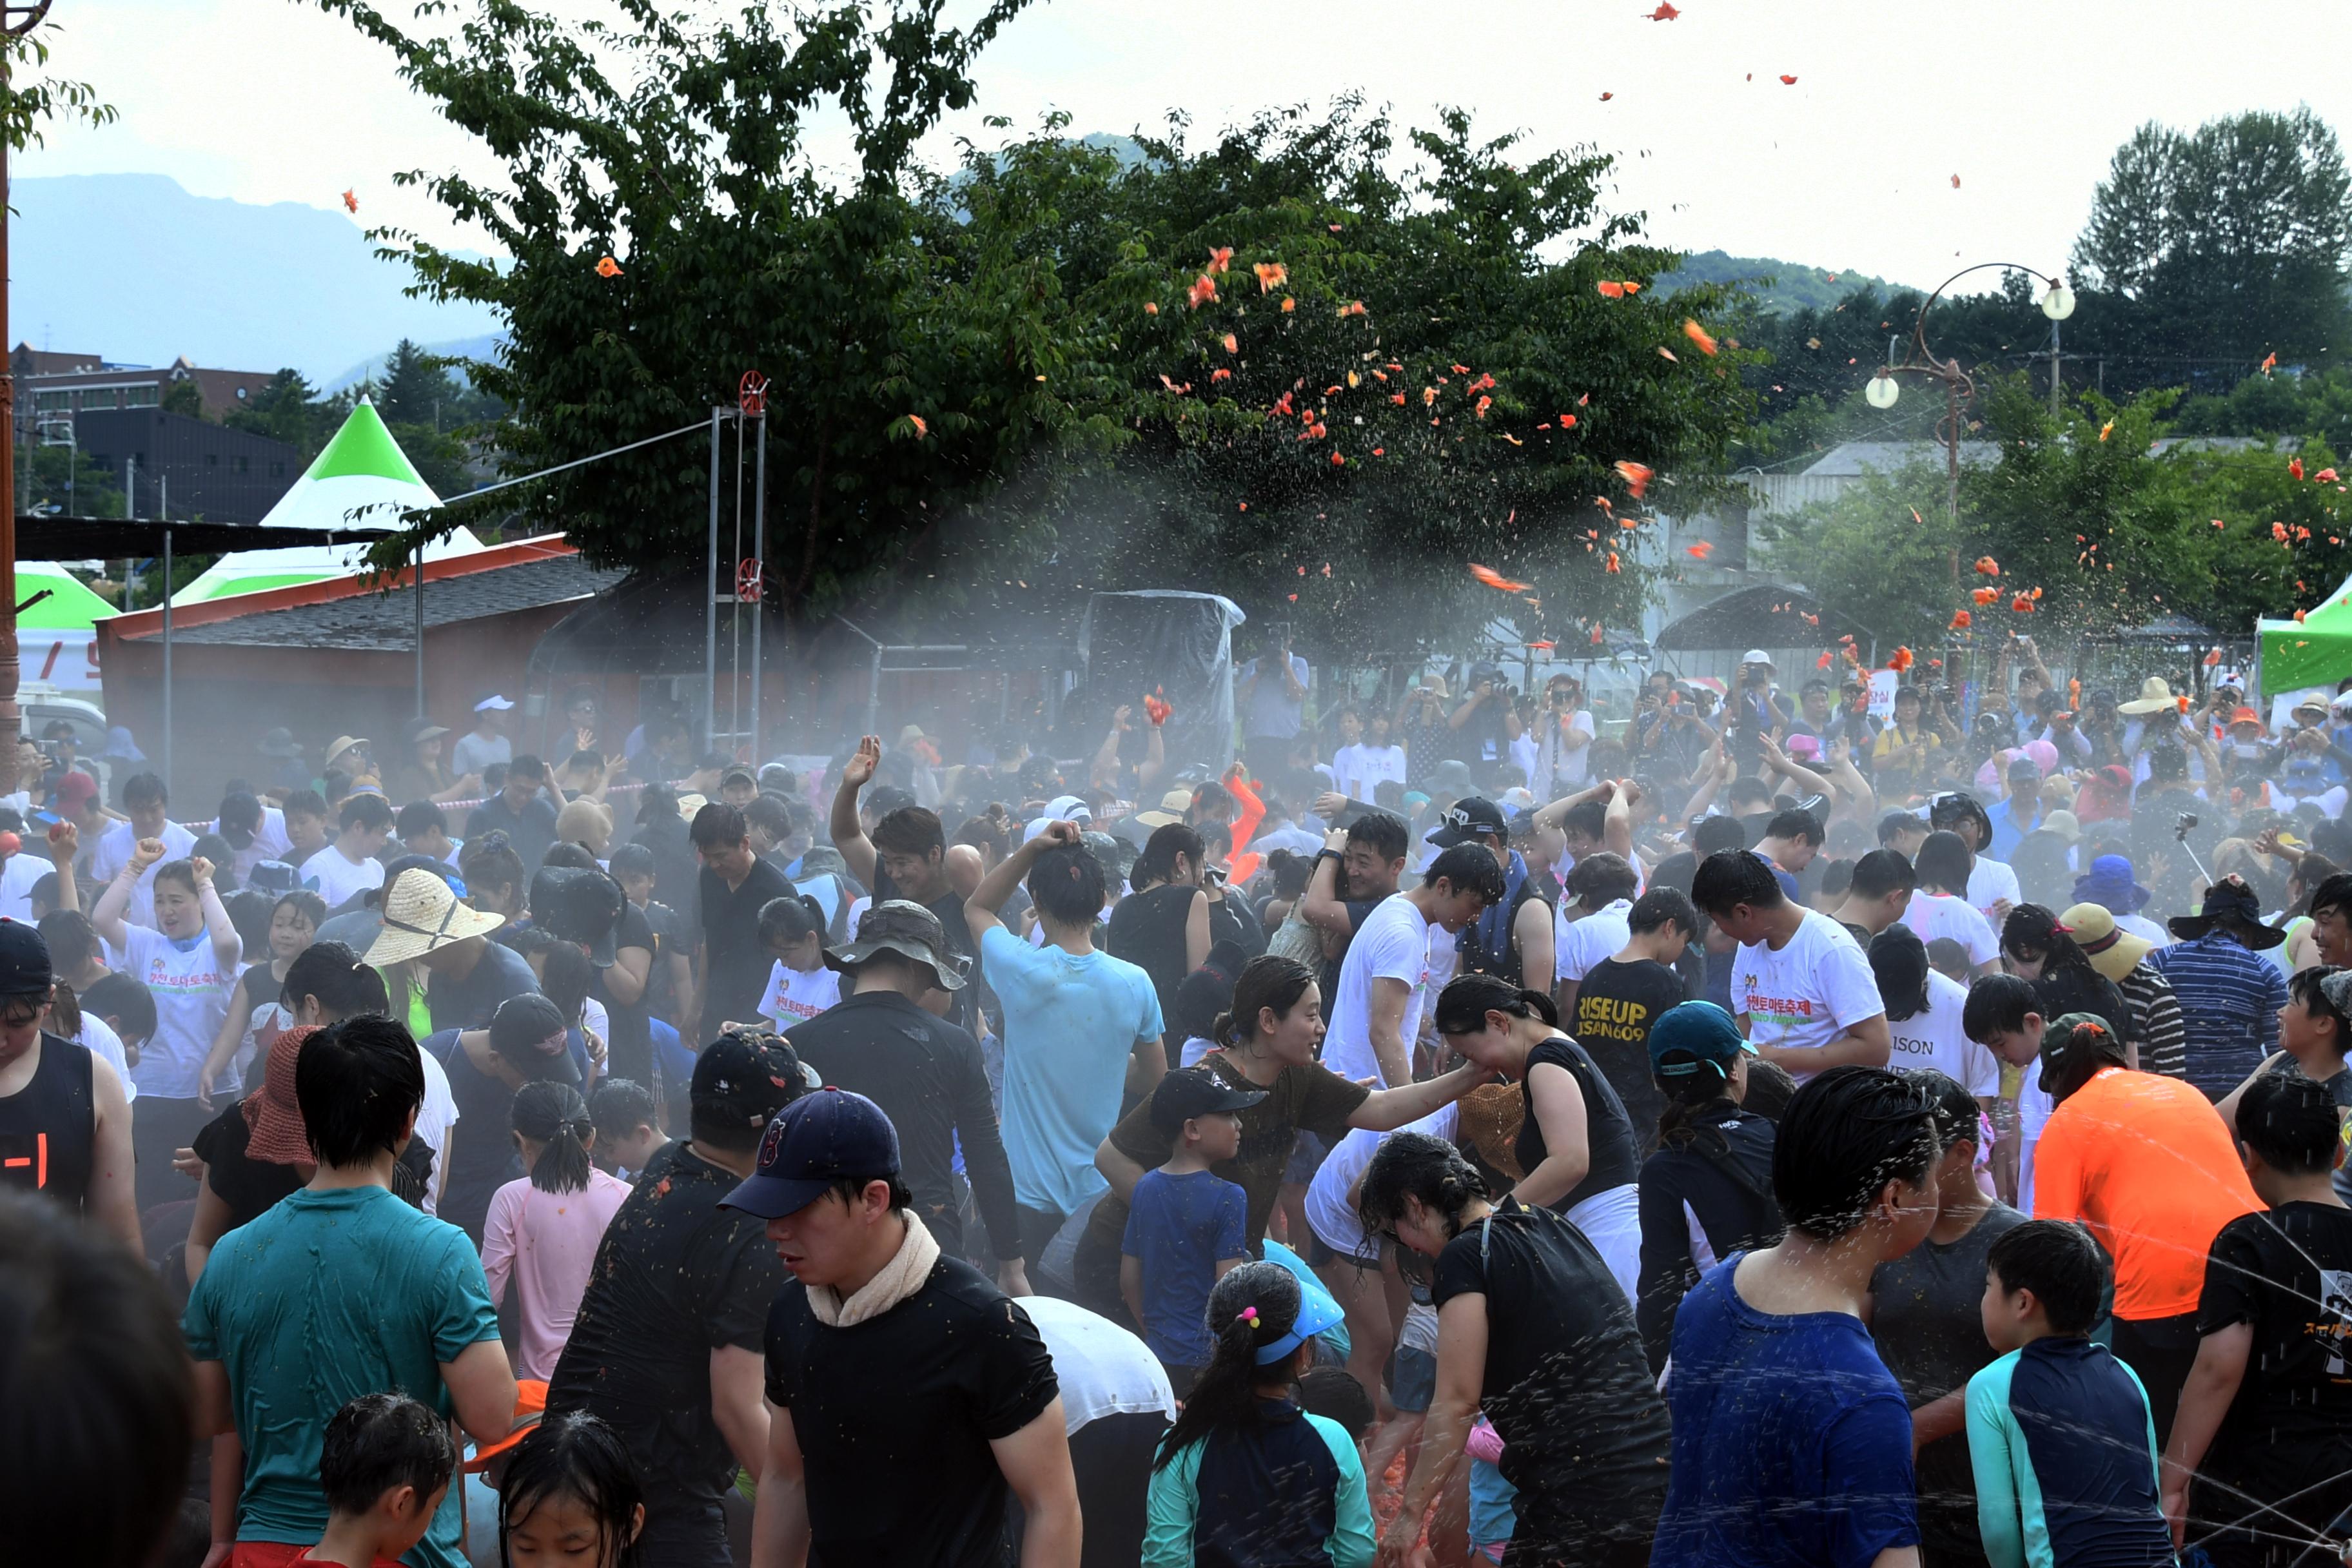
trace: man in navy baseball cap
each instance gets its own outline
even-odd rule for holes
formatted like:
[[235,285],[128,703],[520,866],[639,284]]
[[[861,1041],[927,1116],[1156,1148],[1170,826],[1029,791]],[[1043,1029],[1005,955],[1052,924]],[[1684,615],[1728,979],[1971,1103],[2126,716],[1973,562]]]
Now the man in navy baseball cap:
[[795,1214],[840,1186],[847,1188],[879,1180],[897,1185],[901,1163],[897,1130],[875,1102],[862,1095],[830,1088],[801,1097],[778,1113],[765,1131],[753,1173],[722,1200],[722,1204],[772,1222]]

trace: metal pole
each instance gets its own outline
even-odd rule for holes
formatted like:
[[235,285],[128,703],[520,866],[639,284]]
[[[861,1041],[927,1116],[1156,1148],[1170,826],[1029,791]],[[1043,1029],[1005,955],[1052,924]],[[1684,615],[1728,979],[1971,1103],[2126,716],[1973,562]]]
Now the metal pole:
[[765,416],[763,408],[758,417],[758,437],[755,473],[753,558],[761,563],[759,582],[754,594],[751,610],[752,669],[751,674],[750,734],[750,764],[756,771],[761,760],[761,741],[762,628],[764,615],[764,581]]
[[706,722],[704,746],[709,747],[716,731],[716,679],[717,617],[719,582],[719,542],[720,426],[726,409],[719,405],[711,409],[709,508],[709,582],[706,606]]
[[163,531],[163,590],[162,603],[163,650],[162,715],[162,741],[161,751],[163,781],[168,794],[173,777],[173,605],[170,589],[173,558],[173,534],[166,518]]
[[2051,367],[2049,401],[2051,413],[2054,417],[2060,411],[2061,389],[2061,323],[2053,319],[2051,330]]
[[[742,711],[742,605],[739,584],[730,597],[733,611],[730,617],[730,721],[729,754],[733,752],[732,742],[743,732]],[[739,416],[734,423],[737,434],[737,465],[733,486],[734,511],[732,546],[729,580],[731,585],[739,584],[733,565],[743,558],[743,486],[745,468],[745,421]]]
[[[135,520],[135,455],[125,458],[124,515],[125,520]],[[126,561],[122,609],[126,612],[135,608],[135,574],[137,560],[134,552]]]
[[415,631],[415,717],[422,719],[426,713],[425,619],[425,567],[423,556],[424,544],[421,534],[415,556],[413,590]]

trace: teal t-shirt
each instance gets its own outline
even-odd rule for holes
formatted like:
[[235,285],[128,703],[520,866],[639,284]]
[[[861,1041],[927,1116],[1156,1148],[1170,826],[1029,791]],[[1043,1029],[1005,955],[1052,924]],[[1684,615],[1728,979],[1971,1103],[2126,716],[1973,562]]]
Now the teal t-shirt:
[[[437,1370],[476,1342],[499,1338],[497,1317],[478,1258],[464,1232],[415,1209],[381,1186],[323,1191],[299,1190],[218,1243],[192,1293],[182,1327],[193,1359],[222,1363],[229,1380],[234,1423],[246,1452],[236,1540],[310,1544],[320,1541],[330,1517],[318,1479],[324,1430],[341,1405],[362,1394],[396,1390],[447,1415],[452,1406]],[[423,1541],[402,1560],[415,1568],[461,1568],[459,1489],[453,1487]]]

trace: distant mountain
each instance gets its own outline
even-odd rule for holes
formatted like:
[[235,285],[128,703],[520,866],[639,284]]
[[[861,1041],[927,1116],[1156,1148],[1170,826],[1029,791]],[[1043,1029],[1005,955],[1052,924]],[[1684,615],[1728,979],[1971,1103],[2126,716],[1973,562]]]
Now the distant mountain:
[[1767,313],[1778,314],[1800,309],[1832,307],[1855,288],[1867,284],[1889,291],[1907,287],[1859,272],[1825,269],[1771,258],[1733,257],[1719,249],[1690,255],[1677,270],[1658,276],[1654,284],[1664,294],[1698,283],[1746,282]]
[[[490,360],[504,339],[503,334],[493,333],[445,342],[419,343],[419,347],[435,355],[448,359]],[[336,392],[362,380],[378,376],[397,343],[326,380],[312,379],[322,392]],[[450,366],[450,374],[462,383],[467,380],[462,366]]]
[[497,319],[481,308],[405,298],[406,268],[379,259],[357,221],[342,213],[291,203],[263,205],[192,195],[167,175],[117,174],[17,179],[12,184],[10,324],[14,337],[39,348],[91,353],[118,363],[163,364],[183,354],[204,366],[266,372],[290,365],[320,383],[406,339],[451,346],[494,332]]

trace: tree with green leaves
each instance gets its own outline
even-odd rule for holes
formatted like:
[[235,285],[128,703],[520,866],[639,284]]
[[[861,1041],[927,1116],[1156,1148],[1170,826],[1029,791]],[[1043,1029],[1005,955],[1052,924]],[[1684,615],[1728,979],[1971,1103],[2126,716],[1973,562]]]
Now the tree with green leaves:
[[157,404],[163,411],[202,419],[205,414],[201,392],[193,379],[172,381],[166,385]]

